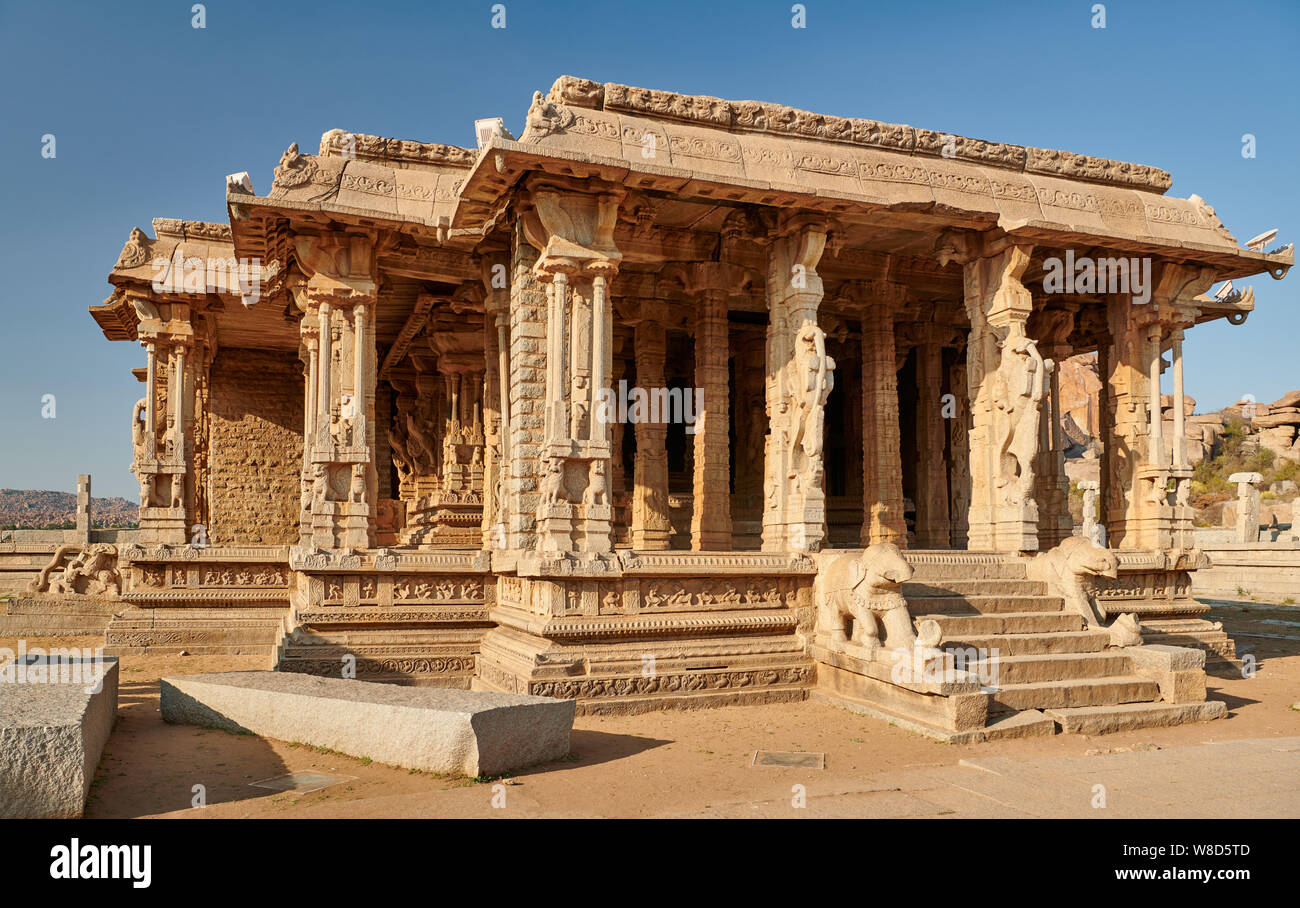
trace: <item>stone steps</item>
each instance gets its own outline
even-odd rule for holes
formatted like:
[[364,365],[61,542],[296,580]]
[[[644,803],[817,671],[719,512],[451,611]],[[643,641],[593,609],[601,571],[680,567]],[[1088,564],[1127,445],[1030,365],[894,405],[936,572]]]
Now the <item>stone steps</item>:
[[1156,727],[1164,727],[1225,717],[1227,713],[1226,704],[1221,701],[1207,700],[1199,702],[1181,704],[1171,703],[1130,703],[1102,706],[1087,706],[1068,708],[1055,708],[1044,711],[1046,715],[1057,723],[1063,733],[1093,735]]
[[1036,596],[1046,595],[1046,584],[1041,581],[1022,579],[979,579],[918,581],[914,580],[901,584],[901,591],[908,600],[969,595],[981,595]]
[[1062,613],[1063,603],[1060,598],[1041,595],[972,595],[930,596],[913,599],[909,597],[909,607],[915,611],[955,616],[964,616],[1015,613]]
[[967,663],[966,670],[977,672],[981,678],[993,678],[996,686],[1030,683],[1079,680],[1093,680],[1128,675],[1132,670],[1131,660],[1119,652],[1062,653],[1021,655],[1001,655],[999,650],[999,655],[979,663]]
[[[1135,657],[1110,647],[1109,632],[1087,628],[1082,617],[1065,611],[1062,599],[1048,595],[1044,583],[1027,579],[1024,561],[970,553],[946,557],[939,553],[908,553],[916,573],[901,589],[916,620],[936,620],[942,632],[941,645],[989,691],[988,717],[982,740],[1061,732],[1090,734],[1178,724],[1223,716],[1227,708],[1220,702],[1165,703],[1155,676],[1135,666]],[[1183,628],[1162,625],[1144,629],[1144,638],[1158,637],[1162,642]]]
[[1091,653],[1103,651],[1109,643],[1109,634],[1104,631],[1082,630],[1056,632],[1015,634],[971,635],[945,638],[941,646],[946,649],[967,649],[972,648],[985,652],[997,651],[1000,655],[1013,656],[1064,653]]
[[930,553],[905,550],[904,556],[915,572],[909,583],[925,584],[954,581],[1023,580],[1027,579],[1027,567],[1024,561],[1003,555],[961,552]]
[[932,619],[940,625],[944,640],[959,638],[967,639],[973,636],[983,636],[1013,634],[1038,634],[1084,630],[1083,617],[1062,612],[1034,611],[968,615],[922,614],[916,616],[918,620]]
[[1127,703],[1151,703],[1159,698],[1159,688],[1155,681],[1135,675],[1120,675],[1107,677],[1006,684],[1000,685],[992,695],[990,703],[990,714],[1033,709],[1045,710],[1058,708],[1112,705]]

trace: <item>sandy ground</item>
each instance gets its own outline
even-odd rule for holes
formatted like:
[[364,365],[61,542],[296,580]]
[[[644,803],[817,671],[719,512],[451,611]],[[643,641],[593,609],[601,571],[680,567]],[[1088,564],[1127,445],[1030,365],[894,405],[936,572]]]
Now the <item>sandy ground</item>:
[[[1251,746],[1297,751],[1287,740],[1300,736],[1300,712],[1290,706],[1300,700],[1300,608],[1219,602],[1213,614],[1235,637],[1239,650],[1255,658],[1255,677],[1209,677],[1210,697],[1227,701],[1230,717],[1207,723],[1094,737],[1066,735],[971,745],[945,745],[875,720],[816,703],[662,712],[630,717],[580,717],[575,721],[570,758],[499,779],[481,781],[404,770],[286,742],[163,723],[158,710],[158,678],[177,674],[262,668],[261,657],[209,656],[128,656],[121,659],[118,719],[99,766],[86,809],[88,817],[620,817],[748,815],[826,815],[826,810],[789,812],[793,786],[804,785],[809,799],[836,815],[910,815],[894,803],[935,772],[1001,757],[1049,775],[1067,758],[1195,749],[1199,745],[1238,741]],[[250,784],[294,771],[326,772],[351,778],[314,792],[274,792]],[[751,766],[755,750],[824,752],[824,770]],[[938,810],[913,810],[911,815],[981,815],[981,802]],[[28,639],[32,645],[98,645],[95,638]],[[196,784],[204,787],[207,807],[193,808]],[[864,802],[863,790],[893,796]],[[0,646],[15,648],[15,640],[0,638]]]

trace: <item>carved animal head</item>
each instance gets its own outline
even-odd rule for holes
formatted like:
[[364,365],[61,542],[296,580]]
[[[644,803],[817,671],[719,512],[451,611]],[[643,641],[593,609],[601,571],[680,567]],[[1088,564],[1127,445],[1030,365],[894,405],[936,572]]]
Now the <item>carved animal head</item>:
[[864,593],[873,590],[884,591],[896,589],[898,585],[910,579],[915,571],[904,559],[898,547],[891,543],[877,543],[866,549],[860,562],[861,579],[859,583]]
[[1116,556],[1109,549],[1096,545],[1089,539],[1073,536],[1059,543],[1058,549],[1064,557],[1065,562],[1071,573],[1106,577],[1115,580],[1118,575],[1118,562]]

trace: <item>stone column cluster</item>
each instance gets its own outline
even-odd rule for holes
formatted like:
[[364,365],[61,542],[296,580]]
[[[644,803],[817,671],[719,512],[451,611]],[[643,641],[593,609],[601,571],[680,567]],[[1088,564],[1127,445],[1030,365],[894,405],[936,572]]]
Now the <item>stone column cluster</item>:
[[612,550],[611,445],[606,405],[612,367],[612,307],[608,288],[622,258],[614,244],[613,233],[623,189],[595,186],[589,181],[535,178],[523,192],[520,222],[524,239],[540,253],[532,269],[546,296],[544,406],[542,444],[538,459],[541,470],[536,517],[537,550],[549,553],[581,553],[597,557]]
[[508,263],[504,255],[486,256],[483,261],[485,295],[484,306],[484,358],[485,366],[483,396],[484,462],[481,529],[484,549],[506,549],[507,540],[504,486],[510,467],[510,439],[511,429],[509,383],[510,368],[509,339],[510,299],[507,277]]
[[298,261],[308,279],[296,296],[302,314],[302,346],[311,353],[306,395],[305,443],[310,502],[304,511],[299,544],[324,549],[362,549],[374,546],[375,510],[378,497],[378,479],[374,461],[376,372],[374,312],[377,296],[373,242],[366,236],[296,237]]
[[132,469],[140,485],[140,539],[146,543],[183,544],[190,541],[188,517],[190,460],[193,453],[192,427],[193,415],[194,363],[187,363],[187,352],[195,346],[195,333],[190,320],[190,306],[182,303],[163,303],[160,307],[142,299],[136,310],[144,315],[136,331],[147,356],[145,396],[133,412],[134,455]]
[[[1215,282],[1212,269],[1164,263],[1156,265],[1152,297],[1145,302],[1124,294],[1110,301],[1107,310],[1110,341],[1100,357],[1104,382],[1102,498],[1108,539],[1113,548],[1192,550],[1191,468],[1187,456],[1182,406],[1183,375],[1182,332],[1195,321],[1196,301]],[[1171,349],[1174,396],[1174,435],[1168,448],[1164,443],[1161,413],[1161,376],[1165,346]]]

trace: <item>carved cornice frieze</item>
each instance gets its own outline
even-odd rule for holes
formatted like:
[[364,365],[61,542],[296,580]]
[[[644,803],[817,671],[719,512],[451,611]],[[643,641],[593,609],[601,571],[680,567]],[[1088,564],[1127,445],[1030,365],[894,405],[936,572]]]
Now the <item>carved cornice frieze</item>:
[[554,83],[542,109],[540,93],[534,103],[538,122],[549,116],[551,129],[564,128],[565,106],[641,115],[732,131],[794,136],[830,142],[896,151],[911,155],[970,161],[985,166],[1164,193],[1172,184],[1171,174],[1154,167],[1055,150],[993,142],[867,119],[830,116],[783,105],[756,101],[730,101],[710,96],[690,95],[563,76]]
[[288,550],[287,559],[291,569],[306,573],[323,573],[353,571],[405,572],[484,573],[491,571],[490,551],[461,552],[398,552],[387,549],[377,549],[360,553],[318,550],[295,546]]
[[476,151],[451,145],[427,143],[348,132],[341,129],[334,129],[322,134],[318,155],[388,163],[433,164],[468,168],[472,166],[476,157]]

